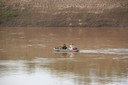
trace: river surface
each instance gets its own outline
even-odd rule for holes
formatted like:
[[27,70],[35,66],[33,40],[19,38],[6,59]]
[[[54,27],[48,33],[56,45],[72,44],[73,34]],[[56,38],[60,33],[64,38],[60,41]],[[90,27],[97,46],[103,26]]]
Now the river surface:
[[[128,85],[128,29],[126,28],[122,28],[118,29],[114,28],[58,28],[46,28],[24,27],[16,27],[2,28],[1,26],[0,31],[0,85]],[[78,53],[57,53],[53,52],[53,48],[60,45],[67,44],[71,44],[71,43],[75,44],[80,50],[80,52]]]

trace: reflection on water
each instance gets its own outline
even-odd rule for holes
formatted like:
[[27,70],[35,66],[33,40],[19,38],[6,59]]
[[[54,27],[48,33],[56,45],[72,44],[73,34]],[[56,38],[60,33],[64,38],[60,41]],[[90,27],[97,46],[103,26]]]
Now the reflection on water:
[[66,85],[87,85],[85,84],[92,85],[127,85],[128,83],[128,63],[127,61],[128,57],[122,58],[114,56],[107,58],[107,56],[100,56],[96,55],[84,56],[83,54],[79,54],[79,57],[77,56],[73,58],[64,57],[62,56],[59,58],[36,58],[32,60],[1,60],[0,63],[1,68],[0,73],[1,76],[0,81],[2,85],[17,85],[17,84],[21,85],[25,84],[25,85],[29,84],[34,85],[38,84],[39,85],[45,84],[46,85],[61,85],[59,84]]
[[[66,28],[59,29],[61,28],[42,28],[44,29],[38,28],[12,28],[14,29],[6,28],[1,28],[0,31],[0,85],[128,85],[128,43],[128,37],[127,39],[128,34],[128,30],[126,29],[109,29],[109,30],[104,28],[96,29],[86,29],[81,28],[77,29],[73,28],[64,29]],[[63,44],[64,43],[68,44],[73,43],[79,47],[80,51],[79,53],[54,53],[52,50],[55,46]]]

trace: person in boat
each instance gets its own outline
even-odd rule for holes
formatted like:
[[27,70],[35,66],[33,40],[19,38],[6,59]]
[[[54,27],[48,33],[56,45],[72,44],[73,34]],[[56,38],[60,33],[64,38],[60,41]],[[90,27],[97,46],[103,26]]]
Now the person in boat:
[[77,48],[73,45],[75,44],[70,44],[69,47],[70,50],[76,50]]
[[67,49],[67,47],[65,43],[62,47],[62,49]]
[[73,44],[70,44],[69,47],[70,50],[73,50],[74,46]]

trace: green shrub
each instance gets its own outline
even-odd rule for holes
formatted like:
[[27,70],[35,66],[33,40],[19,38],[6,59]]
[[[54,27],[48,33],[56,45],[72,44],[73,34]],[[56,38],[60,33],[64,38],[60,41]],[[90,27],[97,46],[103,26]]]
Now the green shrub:
[[3,14],[3,16],[8,18],[9,17],[15,17],[16,15],[14,12],[10,11],[5,11]]

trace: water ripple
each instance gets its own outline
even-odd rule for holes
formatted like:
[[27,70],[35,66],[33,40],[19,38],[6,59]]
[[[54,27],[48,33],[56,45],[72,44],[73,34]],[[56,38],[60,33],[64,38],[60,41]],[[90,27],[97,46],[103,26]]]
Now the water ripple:
[[103,49],[89,50],[80,50],[80,53],[94,53],[107,54],[128,54],[128,48],[117,48],[119,49],[113,48],[109,48],[107,49]]

